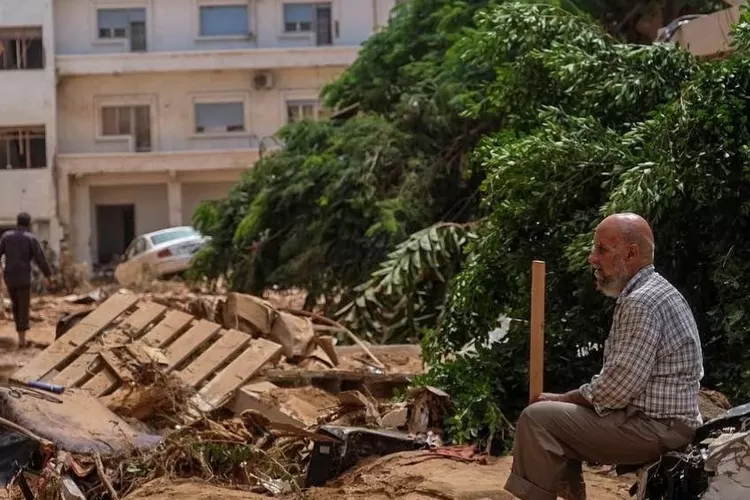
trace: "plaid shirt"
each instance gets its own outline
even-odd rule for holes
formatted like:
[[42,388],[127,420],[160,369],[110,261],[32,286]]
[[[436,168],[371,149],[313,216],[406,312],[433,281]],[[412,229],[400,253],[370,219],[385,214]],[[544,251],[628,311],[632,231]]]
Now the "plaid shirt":
[[702,422],[698,405],[698,394],[703,373],[702,352],[698,329],[691,311],[684,297],[650,265],[638,272],[628,283],[617,300],[612,326],[604,348],[604,362],[601,372],[580,388],[581,394],[592,403],[600,417],[614,410],[628,407],[642,412],[648,417],[656,419],[678,419],[696,428]]

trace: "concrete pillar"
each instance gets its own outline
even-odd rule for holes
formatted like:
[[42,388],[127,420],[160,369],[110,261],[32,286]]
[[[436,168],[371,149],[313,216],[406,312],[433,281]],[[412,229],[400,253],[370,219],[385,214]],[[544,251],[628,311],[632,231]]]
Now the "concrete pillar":
[[167,186],[169,217],[169,223],[171,227],[180,226],[182,225],[182,194],[181,183],[174,179],[170,179]]
[[75,210],[73,216],[74,250],[75,260],[79,262],[86,262],[90,266],[93,262],[91,245],[92,237],[92,228],[93,222],[91,214],[91,209],[90,188],[84,180],[78,179],[75,184],[74,192]]
[[[53,226],[50,244],[54,245],[53,248],[59,256],[60,251],[60,241],[67,236],[64,231],[70,231],[72,220],[71,205],[70,176],[58,166],[57,201],[58,205],[57,214],[59,218]],[[68,248],[70,248],[70,242],[68,242]]]

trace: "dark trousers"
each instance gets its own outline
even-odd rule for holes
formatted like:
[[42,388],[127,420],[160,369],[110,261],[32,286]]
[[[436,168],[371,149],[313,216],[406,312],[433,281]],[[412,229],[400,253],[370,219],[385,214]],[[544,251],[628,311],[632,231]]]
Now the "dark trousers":
[[8,287],[8,291],[12,306],[12,311],[17,332],[26,332],[29,328],[29,321],[30,303],[31,291],[29,286],[23,287]]

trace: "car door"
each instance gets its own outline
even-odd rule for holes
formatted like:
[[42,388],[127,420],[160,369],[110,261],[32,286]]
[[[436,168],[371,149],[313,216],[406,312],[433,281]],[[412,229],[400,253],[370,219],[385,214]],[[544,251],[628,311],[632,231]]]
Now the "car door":
[[138,237],[131,243],[125,253],[125,261],[118,266],[115,272],[115,277],[118,282],[124,285],[132,284],[136,280],[142,265],[143,255],[147,247],[144,237]]

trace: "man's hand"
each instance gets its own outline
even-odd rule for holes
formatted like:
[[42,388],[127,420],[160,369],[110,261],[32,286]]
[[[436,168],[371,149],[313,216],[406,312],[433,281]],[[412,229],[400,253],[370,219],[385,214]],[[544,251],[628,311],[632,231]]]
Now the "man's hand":
[[559,402],[564,401],[564,394],[546,393],[542,393],[534,402],[546,401]]
[[548,393],[543,393],[531,404],[542,401],[561,402],[574,404],[585,407],[592,408],[592,405],[581,395],[580,391],[576,389],[564,394]]

